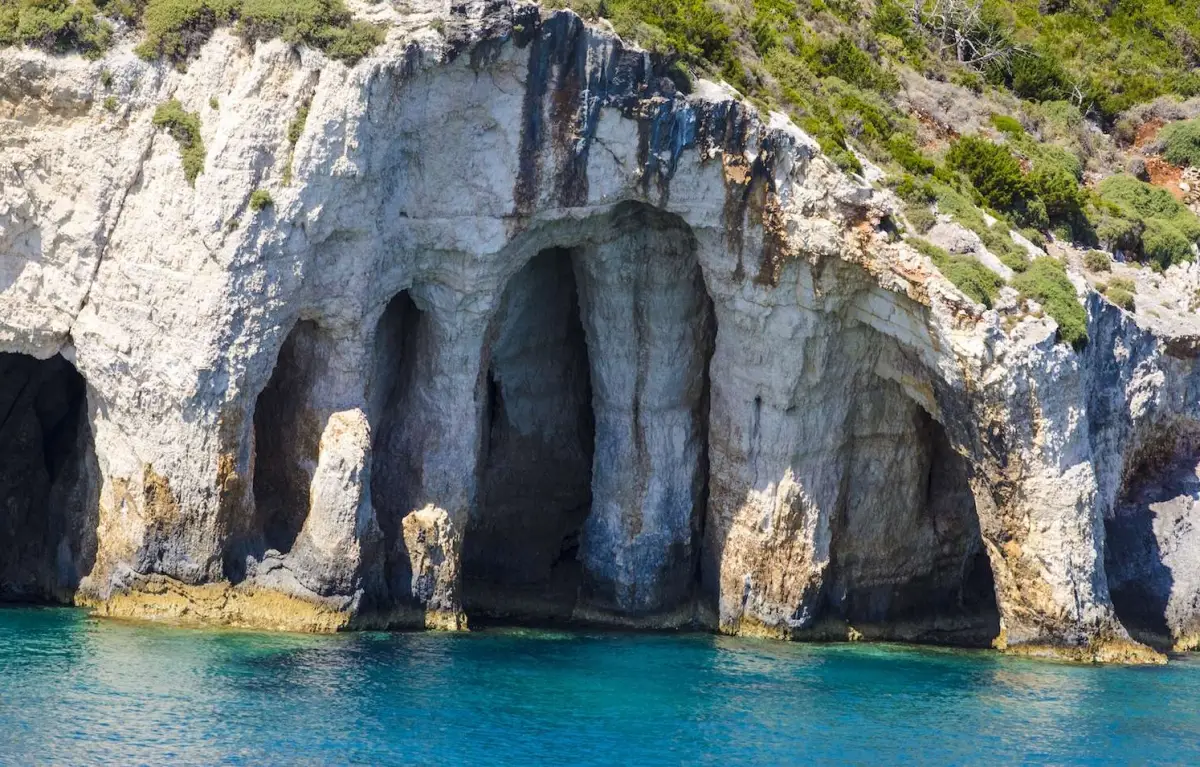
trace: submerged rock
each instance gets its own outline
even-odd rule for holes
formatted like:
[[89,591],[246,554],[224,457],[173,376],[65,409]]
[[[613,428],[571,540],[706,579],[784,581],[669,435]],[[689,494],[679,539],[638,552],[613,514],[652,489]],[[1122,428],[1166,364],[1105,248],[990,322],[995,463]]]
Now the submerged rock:
[[[1193,348],[1089,296],[1089,346],[1080,352],[1058,342],[1051,319],[997,316],[965,298],[918,253],[889,237],[890,198],[840,171],[782,115],[763,117],[711,82],[682,95],[656,59],[565,11],[542,16],[533,5],[456,5],[443,36],[424,14],[392,27],[386,43],[353,68],[276,40],[252,48],[219,31],[184,72],[137,59],[126,45],[99,62],[16,50],[0,51],[0,283],[0,597],[75,599],[108,614],[310,630],[409,625],[459,629],[471,619],[563,620],[649,627],[704,626],[727,632],[795,638],[859,637],[985,645],[1092,660],[1158,660],[1129,636],[1191,646],[1198,628],[1190,500],[1162,502],[1141,490],[1148,445],[1162,448],[1154,461],[1192,471],[1200,459],[1179,439],[1198,418]],[[156,105],[173,98],[200,115],[206,162],[193,187],[183,175],[178,144],[151,124]],[[1155,632],[1120,597],[1152,594]],[[100,106],[107,78],[121,108]],[[22,383],[36,368],[38,396]]]

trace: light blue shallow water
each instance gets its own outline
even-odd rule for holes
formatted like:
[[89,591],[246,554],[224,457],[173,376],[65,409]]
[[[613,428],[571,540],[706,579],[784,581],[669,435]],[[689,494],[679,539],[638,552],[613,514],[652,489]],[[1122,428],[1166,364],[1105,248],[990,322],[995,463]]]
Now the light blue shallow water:
[[853,645],[816,646],[739,640],[699,635],[638,635],[514,631],[469,634],[362,634],[319,637],[174,629],[99,621],[67,609],[0,609],[0,764],[678,764],[911,763],[1200,764],[1200,658],[1180,658],[1164,669],[1074,667],[974,653]]

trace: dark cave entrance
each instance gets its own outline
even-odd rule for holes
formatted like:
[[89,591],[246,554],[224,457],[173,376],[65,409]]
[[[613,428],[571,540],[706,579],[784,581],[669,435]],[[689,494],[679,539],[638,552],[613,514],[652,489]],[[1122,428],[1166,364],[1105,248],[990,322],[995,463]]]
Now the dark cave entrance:
[[831,577],[826,591],[825,616],[844,621],[872,638],[931,643],[988,646],[1000,631],[991,566],[982,540],[966,460],[953,449],[943,427],[890,381],[880,381],[871,395],[858,404],[853,415],[850,476],[844,507],[835,519],[831,552]]
[[1134,638],[1161,650],[1171,650],[1177,641],[1197,632],[1194,604],[1200,588],[1191,556],[1200,528],[1200,426],[1187,422],[1154,430],[1126,459],[1122,482],[1110,513],[1106,515],[1104,555],[1108,589],[1117,617]]
[[0,353],[0,602],[69,602],[81,579],[91,571],[96,556],[98,516],[98,474],[86,402],[86,384],[75,368],[60,355],[43,361],[21,354]]
[[591,507],[594,422],[588,352],[570,251],[551,249],[540,252],[508,284],[491,329],[478,504],[467,524],[462,552],[463,602],[470,619],[509,618],[524,620],[560,620],[570,618],[581,585],[582,570],[578,557],[581,531]]
[[429,431],[441,427],[436,421],[436,409],[422,402],[425,393],[421,385],[432,377],[433,346],[436,342],[434,324],[426,313],[420,310],[408,291],[402,291],[390,301],[377,324],[374,351],[374,373],[369,406],[374,433],[370,490],[372,502],[383,537],[383,553],[377,575],[384,583],[372,586],[372,598],[403,603],[422,597],[431,584],[414,584],[402,526],[404,517],[422,505],[415,492],[421,485],[422,459]]
[[313,321],[299,321],[283,343],[269,382],[258,398],[254,413],[255,455],[253,490],[255,509],[255,523],[251,532],[260,545],[252,547],[260,559],[269,550],[285,556],[291,551],[304,525],[310,506],[310,485],[316,466],[323,421],[313,402],[314,387],[324,372],[327,356],[323,331]]

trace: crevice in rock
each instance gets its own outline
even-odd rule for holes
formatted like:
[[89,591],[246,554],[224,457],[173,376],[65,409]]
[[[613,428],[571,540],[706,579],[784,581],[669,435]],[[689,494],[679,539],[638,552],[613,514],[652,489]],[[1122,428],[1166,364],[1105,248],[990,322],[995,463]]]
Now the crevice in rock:
[[257,399],[254,415],[254,462],[253,479],[254,519],[240,546],[235,546],[227,568],[232,581],[237,582],[244,578],[247,554],[260,562],[270,552],[285,556],[291,551],[305,523],[310,507],[310,485],[317,463],[323,420],[313,403],[314,389],[324,372],[327,350],[323,342],[324,332],[315,322],[304,320],[296,324],[282,346],[269,382]]
[[375,336],[374,367],[371,391],[370,416],[374,433],[370,492],[373,506],[383,537],[382,562],[365,562],[383,582],[374,586],[372,597],[381,601],[393,600],[403,603],[420,596],[421,584],[414,584],[402,523],[405,516],[421,506],[419,492],[422,468],[420,436],[412,430],[414,412],[422,407],[418,377],[429,374],[427,369],[432,349],[431,323],[425,313],[419,310],[407,290],[390,300],[378,323]]
[[81,579],[90,572],[96,560],[97,544],[99,473],[86,406],[86,385],[81,375],[61,355],[43,361],[22,354],[0,354],[0,601],[69,602]]
[[508,284],[489,333],[482,457],[480,464],[479,501],[468,522],[463,545],[463,603],[471,620],[503,617],[530,620],[568,619],[572,614],[581,578],[581,567],[577,558],[582,527],[591,507],[591,483],[594,430],[589,364],[570,251],[552,248],[535,256]]
[[826,583],[824,617],[844,622],[870,637],[910,641],[987,646],[999,632],[999,617],[989,561],[982,543],[966,462],[951,446],[943,427],[893,382],[878,380],[858,401],[850,417],[846,492],[843,505],[834,519],[829,576]]

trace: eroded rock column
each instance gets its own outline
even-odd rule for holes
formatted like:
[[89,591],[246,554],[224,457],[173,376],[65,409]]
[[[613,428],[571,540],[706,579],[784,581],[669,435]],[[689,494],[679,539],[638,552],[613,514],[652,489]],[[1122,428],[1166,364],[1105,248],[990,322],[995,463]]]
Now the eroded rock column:
[[576,257],[576,276],[590,359],[596,431],[591,510],[585,528],[579,557],[584,565],[586,603],[580,610],[613,611],[629,617],[669,612],[683,606],[691,596],[703,506],[707,491],[707,370],[715,332],[710,303],[694,253],[694,240],[686,229],[647,215],[612,242],[581,250]]
[[371,390],[372,424],[376,424],[373,454],[371,497],[384,538],[384,571],[376,608],[395,612],[388,622],[419,623],[436,628],[458,628],[464,625],[460,596],[460,553],[464,527],[476,493],[475,480],[480,428],[477,396],[486,325],[482,315],[460,305],[464,296],[448,288],[430,287],[418,294],[419,305],[405,293],[395,299],[385,312],[376,335],[376,371]]

